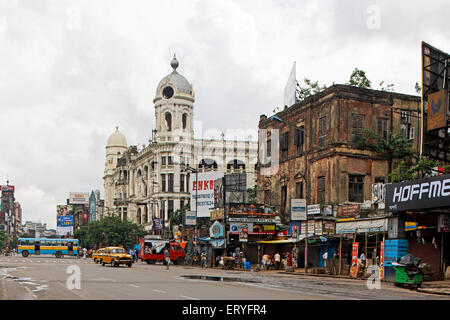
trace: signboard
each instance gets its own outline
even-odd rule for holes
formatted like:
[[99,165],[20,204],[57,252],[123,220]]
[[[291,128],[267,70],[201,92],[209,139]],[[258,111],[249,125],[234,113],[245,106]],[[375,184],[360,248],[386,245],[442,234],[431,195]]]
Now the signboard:
[[197,206],[197,218],[206,217],[210,217],[210,209],[214,207],[214,181],[224,176],[223,172],[217,171],[210,171],[212,172],[199,173],[195,175],[194,179],[191,178],[189,184],[189,191],[191,195],[191,211],[195,211]]
[[218,209],[216,210],[212,210],[210,214],[210,220],[219,220],[223,219],[224,215],[223,214],[223,209]]
[[4,192],[14,193],[15,189],[15,187],[10,185],[2,185],[1,187],[1,191]]
[[275,235],[276,233],[276,229],[275,224],[253,224],[253,225],[245,223],[230,223],[230,234],[238,234],[240,230],[241,230],[243,225],[247,225],[248,227],[248,234],[251,235]]
[[158,218],[153,218],[153,230],[158,231],[164,230],[164,219]]
[[196,218],[195,211],[187,211],[186,209],[185,214],[185,225],[188,226],[195,226],[196,224]]
[[332,216],[333,214],[333,206],[331,205],[325,205],[322,207],[322,211],[323,215],[328,216]]
[[450,232],[450,215],[444,214],[442,214],[440,215],[439,216],[438,231],[441,232]]
[[229,218],[228,221],[233,222],[240,222],[257,223],[274,223],[274,219],[255,218]]
[[291,221],[306,221],[307,219],[306,206],[306,199],[291,199]]
[[239,242],[248,242],[248,229],[246,225],[242,225],[241,230],[239,232]]
[[338,209],[337,217],[349,217],[354,216],[359,213],[360,213],[361,209],[361,206],[359,205],[346,205],[344,206],[339,206]]
[[391,266],[393,262],[397,262],[399,258],[400,258],[407,254],[408,252],[408,241],[405,239],[396,239],[392,240],[385,240],[384,249],[384,265],[387,266]]
[[428,106],[427,123],[427,127],[428,131],[445,128],[447,125],[447,90],[442,90],[428,95]]
[[224,206],[223,199],[224,194],[223,187],[223,178],[219,178],[221,179],[214,180],[213,184],[214,188],[214,207],[216,208],[220,208]]
[[358,257],[359,243],[357,242],[353,242],[352,247],[352,260],[350,272],[350,276],[354,278],[358,277],[357,276],[358,268]]
[[216,220],[210,228],[210,237],[216,239],[220,238],[224,238],[224,226],[219,222],[217,221]]
[[[69,227],[73,226],[73,213],[74,209],[72,205],[57,205],[57,227]],[[63,233],[66,234],[67,232]]]
[[321,213],[320,204],[316,204],[312,205],[308,205],[307,208],[307,214],[310,215],[320,214]]
[[379,232],[388,231],[388,219],[375,219],[373,220],[355,220],[340,222],[338,221],[336,224],[336,234],[349,234],[357,232],[361,233],[370,232]]
[[315,220],[314,223],[314,234],[317,235],[322,235],[322,220]]
[[69,195],[69,203],[72,204],[89,204],[89,193],[84,193],[70,192]]
[[384,278],[384,256],[385,252],[384,247],[385,245],[383,240],[380,244],[380,265],[379,274],[380,280],[383,280]]
[[305,235],[306,233],[306,223],[309,225],[308,226],[308,236],[313,236],[314,234],[315,229],[315,225],[314,220],[308,220],[307,222],[306,221],[302,221],[301,224],[301,234]]
[[432,208],[438,208],[450,206],[450,174],[439,176],[393,184],[386,185],[386,206],[385,211],[392,212]]
[[329,221],[323,221],[323,234],[326,235],[335,234],[335,222]]
[[60,218],[59,216],[58,226],[64,227],[68,227],[73,226],[73,216],[61,216]]

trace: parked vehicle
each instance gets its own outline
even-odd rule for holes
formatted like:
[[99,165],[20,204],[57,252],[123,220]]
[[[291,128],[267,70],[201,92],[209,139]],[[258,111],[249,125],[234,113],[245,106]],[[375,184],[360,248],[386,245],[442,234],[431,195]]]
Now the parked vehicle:
[[100,257],[104,254],[105,248],[100,248],[102,249],[99,249],[92,254],[92,259],[95,263],[99,263],[100,261]]
[[100,258],[100,262],[102,266],[105,266],[105,264],[111,264],[112,267],[117,267],[121,264],[125,264],[129,267],[132,267],[132,263],[133,263],[131,255],[127,254],[124,248],[120,247],[106,247],[103,254],[102,254]]
[[165,262],[164,250],[167,249],[169,250],[170,258],[171,262],[175,263],[180,265],[184,263],[185,259],[185,251],[182,246],[185,245],[185,242],[181,243],[166,241],[168,240],[148,239],[141,239],[141,250],[140,255],[141,261],[145,261],[149,264],[153,264],[159,261]]

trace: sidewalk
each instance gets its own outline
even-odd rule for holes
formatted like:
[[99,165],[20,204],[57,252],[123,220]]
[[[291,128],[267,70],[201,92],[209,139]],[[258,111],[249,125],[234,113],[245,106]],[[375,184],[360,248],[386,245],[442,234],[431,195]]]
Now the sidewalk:
[[443,281],[437,281],[423,282],[421,286],[417,290],[417,291],[425,293],[439,294],[442,295],[450,295],[450,279],[447,279]]

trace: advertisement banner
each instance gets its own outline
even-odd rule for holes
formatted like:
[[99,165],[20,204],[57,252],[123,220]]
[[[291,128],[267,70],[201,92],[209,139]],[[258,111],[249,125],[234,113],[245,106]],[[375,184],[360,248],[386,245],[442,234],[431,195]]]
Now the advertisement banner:
[[73,212],[74,210],[72,205],[57,205],[57,227],[68,227],[73,226]]
[[324,235],[328,235],[335,234],[335,222],[331,221],[323,221],[323,233]]
[[356,278],[357,277],[358,269],[358,257],[359,243],[357,242],[353,242],[352,247],[352,261],[351,266],[350,275],[352,278]]
[[339,206],[338,209],[337,217],[343,218],[347,217],[351,217],[359,213],[360,213],[361,209],[360,205],[346,205],[344,206]]
[[158,231],[164,230],[164,219],[160,218],[153,218],[153,230]]
[[216,210],[212,210],[210,214],[210,220],[219,220],[223,219],[224,215],[223,214],[223,209],[218,209]]
[[89,204],[89,193],[84,193],[70,192],[69,195],[69,203],[72,204]]
[[428,95],[428,104],[427,125],[427,130],[430,131],[445,128],[447,125],[447,90],[445,89],[438,92],[433,93]]
[[306,221],[307,219],[306,206],[306,199],[291,199],[291,221]]
[[15,187],[10,185],[2,185],[1,187],[1,191],[6,193],[10,192],[8,193],[14,193],[15,189]]
[[384,242],[383,240],[380,244],[380,265],[379,274],[380,280],[383,280],[384,278]]
[[312,205],[308,205],[307,208],[307,214],[310,215],[320,214],[321,212],[320,204],[316,204]]
[[432,208],[438,208],[450,206],[450,175],[447,174],[428,178],[386,185],[386,201],[385,212],[394,212],[410,210],[418,210]]
[[241,230],[239,232],[239,242],[248,242],[248,230],[247,225],[242,225]]
[[316,220],[314,223],[314,231],[315,235],[322,235],[322,221],[320,220]]
[[198,211],[196,216],[199,218],[206,217],[210,217],[210,209],[214,208],[215,203],[214,198],[214,181],[218,179],[223,178],[224,173],[219,171],[210,171],[212,172],[199,173],[190,178],[189,187],[189,191],[191,195],[191,203],[190,207],[191,211],[195,211],[197,206]]
[[196,218],[195,211],[185,211],[185,225],[188,226],[195,226],[196,224]]
[[276,229],[275,224],[253,224],[253,225],[245,223],[231,223],[230,226],[230,234],[239,234],[240,230],[241,230],[243,225],[248,227],[248,235],[275,235],[276,233]]
[[225,230],[223,225],[219,222],[217,221],[216,220],[210,228],[210,237],[214,239],[217,239],[224,238],[225,234]]

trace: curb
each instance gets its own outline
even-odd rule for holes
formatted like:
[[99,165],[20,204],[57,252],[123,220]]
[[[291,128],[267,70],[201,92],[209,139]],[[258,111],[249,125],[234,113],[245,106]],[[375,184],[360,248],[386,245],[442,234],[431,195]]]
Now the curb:
[[418,293],[419,292],[431,294],[444,295],[450,295],[450,288],[447,288],[448,292],[436,291],[430,288],[417,288]]

